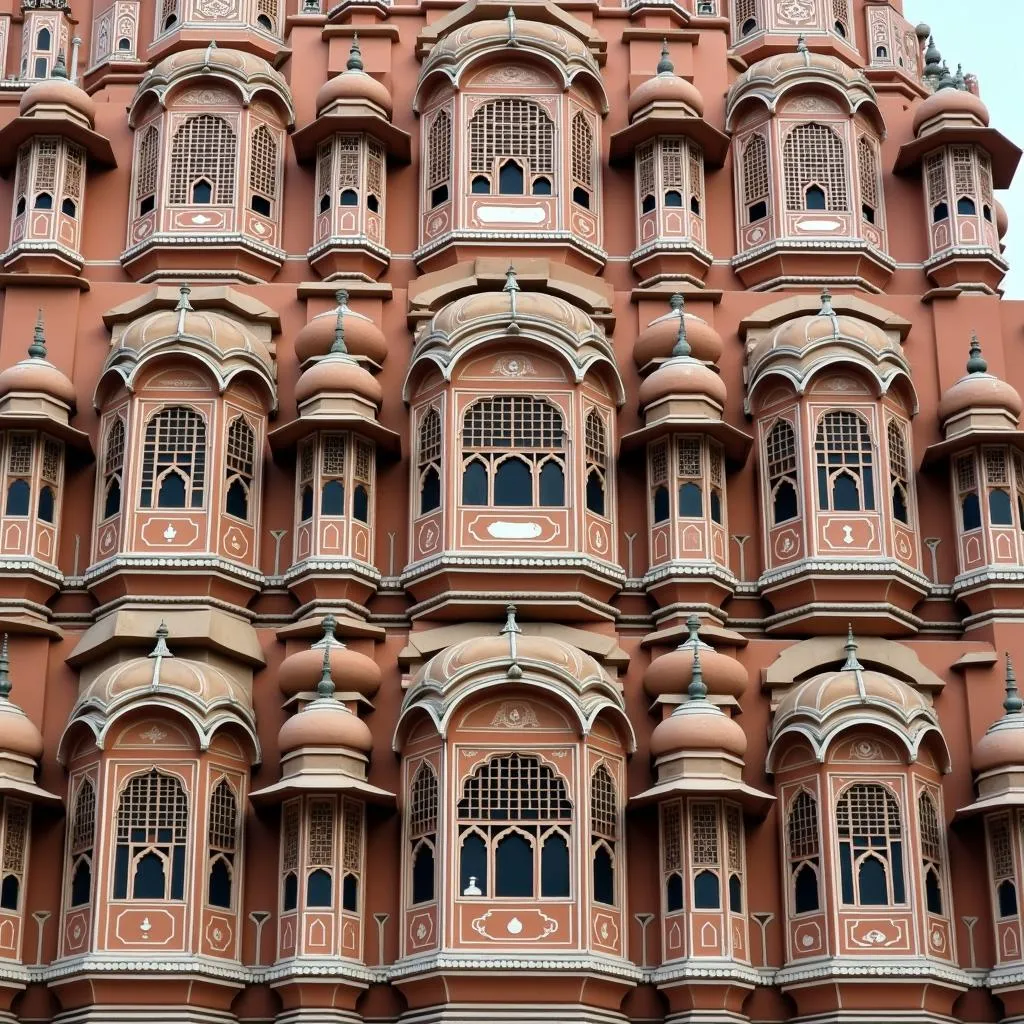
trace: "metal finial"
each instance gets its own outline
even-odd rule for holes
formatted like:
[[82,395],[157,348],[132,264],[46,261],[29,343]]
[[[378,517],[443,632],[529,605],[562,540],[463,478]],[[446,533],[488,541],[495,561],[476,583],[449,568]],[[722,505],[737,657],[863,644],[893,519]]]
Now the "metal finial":
[[506,282],[503,288],[503,292],[517,292],[521,290],[518,284],[516,273],[513,265],[511,263],[506,272]]
[[510,38],[514,36],[516,24],[516,16],[513,8],[509,7],[506,18]]
[[1006,660],[1006,669],[1005,680],[1006,694],[1003,704],[1004,709],[1007,715],[1020,714],[1024,706],[1024,700],[1022,700],[1018,690],[1012,659],[1008,651],[1005,656]]
[[506,606],[507,620],[499,635],[508,636],[510,663],[506,671],[507,677],[513,679],[521,678],[522,670],[518,663],[516,636],[522,632],[516,621],[516,606],[510,603]]
[[673,358],[681,358],[690,357],[692,349],[688,342],[686,333],[685,310],[683,303],[681,301],[679,307],[679,321],[676,341],[671,354]]
[[43,321],[43,313],[40,307],[37,313],[37,319],[33,331],[33,339],[28,348],[28,355],[32,358],[46,359],[47,353],[45,339]]
[[940,90],[952,88],[956,89],[956,83],[947,64],[944,60],[941,67],[941,77],[938,84],[937,89]]
[[798,36],[796,48],[798,53],[807,53],[808,49],[805,35],[802,33]]
[[5,631],[0,648],[0,699],[7,700],[12,689],[12,685],[9,674],[9,658],[8,635]]
[[51,77],[54,78],[67,80],[69,78],[65,59],[64,52],[60,51],[57,57],[51,72]]
[[322,619],[323,639],[328,646],[336,640],[335,634],[337,626],[337,620],[333,615],[329,614]]
[[691,700],[702,700],[706,698],[707,692],[707,688],[703,680],[700,658],[700,649],[699,644],[695,644],[693,651],[694,660],[693,661],[691,681],[688,688],[688,695]]
[[858,646],[852,628],[852,624],[848,624],[848,636],[844,649],[846,653],[846,660],[841,670],[848,671],[862,670],[863,668],[857,657]]
[[934,40],[934,36],[929,33],[927,46],[925,52],[925,73],[930,77],[941,73],[941,54]]
[[331,653],[331,647],[328,643],[324,648],[321,677],[317,684],[316,691],[318,698],[333,698],[335,691],[335,687],[331,671],[330,657]]
[[516,619],[516,614],[517,610],[515,604],[509,603],[506,607],[506,611],[507,617],[506,622],[501,631],[501,635],[521,634],[521,629],[518,625]]
[[344,305],[339,305],[337,309],[334,336],[334,340],[330,349],[330,354],[347,354],[347,347],[344,334],[344,317],[345,309]]
[[667,39],[663,38],[660,56],[656,69],[658,74],[670,74],[674,73],[674,66],[671,60]]
[[686,625],[688,632],[688,640],[693,642],[694,647],[699,646],[699,640],[700,618],[695,614],[691,614],[686,621]]
[[358,41],[358,34],[354,32],[351,43],[349,54],[346,65],[347,70],[354,71],[364,71],[364,66]]
[[190,303],[189,296],[191,293],[191,287],[186,283],[182,283],[179,288],[179,299],[175,309],[176,312],[192,312],[193,308]]
[[959,91],[966,91],[966,82],[965,77],[961,63],[958,63],[956,72],[954,76],[954,84]]
[[673,293],[669,300],[670,309],[674,312],[681,311],[684,307],[684,296],[680,293]]
[[969,350],[969,357],[966,364],[967,374],[982,374],[987,372],[988,366],[987,362],[983,357],[979,339],[978,338],[976,332],[972,331]]
[[819,311],[819,315],[828,316],[835,316],[832,304],[832,293],[826,288],[822,290],[820,297],[821,305]]
[[165,621],[161,620],[155,633],[156,641],[154,648],[149,657],[154,658],[173,657],[167,644],[167,638],[169,635],[169,631]]

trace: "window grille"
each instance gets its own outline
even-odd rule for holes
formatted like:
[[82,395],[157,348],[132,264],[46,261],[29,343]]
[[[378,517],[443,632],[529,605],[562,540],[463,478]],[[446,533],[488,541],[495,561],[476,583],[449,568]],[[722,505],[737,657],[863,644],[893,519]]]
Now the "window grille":
[[685,145],[682,139],[666,138],[661,140],[662,187],[666,189],[674,188],[681,190],[685,188],[684,164],[683,160]]
[[819,422],[815,444],[817,467],[819,507],[823,510],[844,511],[874,510],[874,459],[872,442],[867,422],[854,412],[842,410],[827,412]]
[[269,128],[264,125],[259,125],[252,134],[250,145],[249,178],[249,190],[271,202],[276,201],[277,191],[278,163],[278,144]]
[[1013,852],[1008,819],[1003,817],[989,819],[988,823],[990,856],[993,876],[996,880],[1007,877],[1013,877],[1015,873]]
[[345,800],[343,807],[343,833],[342,867],[344,871],[361,872],[362,851],[363,805],[357,801]]
[[334,150],[334,140],[329,139],[320,143],[318,149],[316,179],[316,194],[318,198],[320,212],[324,212],[330,205],[332,163]]
[[276,30],[278,22],[278,5],[277,0],[257,0],[256,8],[257,20],[259,24],[262,18],[269,23],[271,30]]
[[447,183],[451,177],[452,137],[451,118],[447,109],[441,109],[435,116],[430,126],[427,149],[428,157],[428,168],[427,179],[428,189]]
[[355,464],[354,475],[357,480],[369,481],[371,475],[372,455],[373,451],[372,447],[364,442],[357,440],[355,444]]
[[906,482],[908,478],[908,471],[906,449],[903,430],[898,421],[890,419],[887,429],[887,433],[890,467],[892,473],[899,481]]
[[174,405],[151,417],[147,425],[144,443],[140,503],[142,507],[202,507],[204,498],[206,443],[206,430],[204,421],[194,410]]
[[140,204],[149,197],[155,196],[157,183],[160,141],[157,126],[150,125],[143,130],[140,137],[137,159],[136,198],[136,203]]
[[918,801],[922,856],[927,860],[937,863],[942,861],[942,853],[941,830],[935,804],[928,792],[921,792]]
[[42,466],[41,473],[43,479],[50,483],[59,483],[62,457],[62,445],[55,441],[44,439],[43,444]]
[[412,839],[435,833],[437,829],[438,801],[438,786],[437,777],[430,765],[423,761],[417,770],[410,791],[409,816],[409,834]]
[[463,443],[465,448],[484,449],[524,449],[544,449],[561,448],[565,443],[562,414],[551,402],[527,396],[498,396],[473,403],[465,414]]
[[300,801],[293,801],[285,805],[283,812],[282,831],[282,869],[285,872],[298,870],[299,859]]
[[431,462],[439,462],[441,455],[441,426],[440,415],[436,409],[432,408],[426,411],[420,426],[419,441],[419,462],[421,466]]
[[710,467],[710,479],[712,486],[721,487],[723,482],[723,457],[721,448],[713,443],[709,443]]
[[470,171],[490,174],[495,171],[497,161],[502,158],[515,158],[526,162],[529,174],[552,174],[554,170],[554,124],[544,110],[536,103],[518,98],[504,98],[483,104],[472,117],[469,126]]
[[939,151],[928,155],[925,159],[925,173],[929,206],[933,207],[939,203],[947,201],[947,193],[944,156],[943,152]]
[[736,0],[735,7],[735,21],[737,29],[741,29],[747,22],[752,20],[756,21],[756,0]]
[[81,185],[85,156],[83,148],[68,143],[66,149],[64,181],[63,185],[65,196],[77,202],[81,200]]
[[336,188],[340,191],[348,188],[357,189],[360,184],[360,141],[359,136],[340,136],[337,141],[338,162],[337,181]]
[[[163,0],[161,7],[161,27],[166,30],[174,25],[178,19],[178,0]],[[170,21],[171,17],[174,21]]]
[[16,216],[24,211],[24,200],[29,188],[29,184],[31,153],[32,145],[29,143],[24,145],[19,149],[16,176],[15,196],[16,200]]
[[801,211],[809,208],[807,194],[809,189],[816,187],[824,192],[825,208],[831,211],[848,211],[850,207],[846,174],[846,159],[843,142],[837,132],[823,124],[807,123],[793,128],[785,140],[783,148],[783,162],[787,211]]
[[233,852],[237,847],[238,804],[234,793],[227,781],[222,779],[215,788],[211,797],[208,840],[208,844],[211,848]]
[[578,111],[573,118],[571,130],[571,156],[572,176],[575,182],[589,189],[593,188],[593,133],[585,115],[582,111]]
[[661,483],[667,481],[667,458],[668,452],[666,443],[660,443],[651,447],[650,462],[651,483]]
[[819,854],[819,843],[817,804],[813,796],[805,791],[801,791],[793,801],[790,811],[787,830],[789,849],[789,857],[793,860],[816,858]]
[[990,485],[1004,485],[1008,483],[1008,469],[1006,451],[1000,448],[985,448],[984,453],[984,462],[986,483]]
[[693,803],[690,808],[691,838],[691,851],[693,866],[718,866],[720,856],[719,818],[717,805],[709,803]]
[[244,418],[240,416],[232,421],[228,431],[226,457],[226,465],[229,473],[236,473],[246,477],[251,477],[253,472],[253,460],[255,439],[253,432]]
[[850,24],[849,8],[848,0],[832,0],[832,12],[834,22],[841,24],[846,31]]
[[380,198],[384,191],[384,148],[373,139],[367,139],[367,192]]
[[795,478],[797,467],[795,445],[795,433],[791,424],[783,420],[778,420],[773,426],[768,435],[766,446],[769,483],[773,487],[784,478]]
[[742,186],[745,206],[749,207],[760,201],[767,201],[769,193],[768,158],[766,141],[761,134],[753,134],[744,146],[742,158]]
[[56,175],[58,144],[56,139],[45,138],[37,141],[36,145],[35,192],[44,191],[52,192],[56,184]]
[[300,463],[300,481],[307,481],[312,479],[314,470],[315,444],[309,441],[301,450]]
[[607,458],[607,447],[605,425],[601,415],[595,410],[591,410],[587,415],[585,427],[585,437],[586,459],[595,465],[604,466]]
[[175,131],[171,147],[168,202],[173,205],[187,205],[193,202],[193,188],[199,182],[204,181],[210,185],[210,203],[228,205],[234,202],[237,155],[237,137],[230,124],[222,117],[209,114],[191,116]]
[[681,808],[678,802],[662,804],[661,818],[664,870],[669,871],[682,869],[681,824]]
[[726,805],[725,814],[727,845],[727,864],[729,872],[743,872],[743,831],[741,815],[738,808]]
[[95,831],[96,801],[95,788],[90,780],[84,779],[79,787],[76,799],[71,830],[71,851],[73,855],[91,851],[94,844]]
[[460,818],[472,820],[511,821],[571,820],[573,815],[572,805],[568,798],[564,782],[536,757],[513,753],[492,758],[483,765],[465,782],[457,810]]
[[972,490],[977,487],[976,480],[975,465],[973,456],[967,455],[958,459],[956,465],[958,493],[963,493]]
[[[641,201],[648,196],[653,196],[655,189],[655,176],[654,143],[649,143],[637,149],[636,161],[637,188]],[[641,212],[650,212],[645,209]]]
[[11,435],[8,459],[8,470],[11,475],[26,476],[31,473],[34,442],[33,435],[15,434]]
[[982,200],[984,204],[991,208],[994,204],[993,184],[991,162],[989,155],[983,151],[979,151],[979,172],[981,187]]
[[861,136],[858,140],[857,148],[859,177],[862,207],[867,206],[875,215],[881,211],[878,163],[876,150],[872,142],[865,136]]
[[837,803],[836,826],[839,840],[842,901],[847,905],[878,906],[905,903],[902,830],[899,807],[895,798],[884,786],[876,783],[855,784],[845,790]]
[[615,785],[610,773],[604,765],[598,765],[591,778],[591,827],[594,834],[613,841],[617,836],[618,806]]
[[346,436],[338,434],[328,434],[323,439],[322,462],[322,472],[324,476],[335,477],[343,477],[345,472],[346,448]]
[[973,197],[976,193],[974,174],[974,148],[969,146],[953,146],[952,151],[953,179],[953,192],[956,197],[965,196]]
[[691,212],[699,213],[702,208],[704,188],[704,162],[702,149],[693,142],[688,142],[687,146],[688,158],[688,178],[689,192],[691,199]]
[[130,779],[121,796],[117,814],[114,898],[171,899],[184,899],[185,858],[188,838],[188,800],[180,780],[153,770]]
[[698,479],[702,478],[701,455],[701,443],[699,439],[691,438],[681,438],[678,442],[678,474],[681,478],[692,479]]
[[2,867],[3,873],[12,872],[19,874],[24,870],[27,840],[28,822],[28,805],[7,799],[5,803],[5,829]]
[[330,800],[311,800],[309,806],[309,832],[307,846],[307,864],[311,867],[329,867],[333,865],[335,844],[334,831],[334,803]]

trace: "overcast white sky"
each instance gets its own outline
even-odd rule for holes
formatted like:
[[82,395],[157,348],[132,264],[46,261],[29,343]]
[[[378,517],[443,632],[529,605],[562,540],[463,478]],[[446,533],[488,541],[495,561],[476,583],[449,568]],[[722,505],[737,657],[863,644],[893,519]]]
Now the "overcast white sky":
[[[954,71],[958,62],[962,64],[965,72],[974,72],[979,78],[982,97],[989,109],[993,126],[1024,149],[1024,100],[1021,95],[1020,45],[1024,37],[1024,0],[904,0],[904,15],[914,24],[924,21],[930,26],[943,57]],[[1004,282],[1007,298],[1024,298],[1024,164],[1023,160],[1011,190],[997,194],[1007,211],[1009,220],[1006,256],[1011,270]]]

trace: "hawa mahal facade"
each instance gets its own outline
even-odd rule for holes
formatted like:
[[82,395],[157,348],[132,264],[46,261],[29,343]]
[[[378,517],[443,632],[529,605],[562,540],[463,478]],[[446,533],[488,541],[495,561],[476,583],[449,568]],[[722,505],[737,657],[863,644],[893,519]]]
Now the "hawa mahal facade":
[[1024,306],[1001,299],[1007,219],[995,192],[1010,185],[1021,151],[991,124],[975,78],[945,64],[926,27],[908,24],[897,0],[421,0],[73,0],[0,5],[0,720],[0,1022],[76,1024],[766,1024],[976,1024],[1024,1019],[1024,708],[1012,664],[1024,665]]

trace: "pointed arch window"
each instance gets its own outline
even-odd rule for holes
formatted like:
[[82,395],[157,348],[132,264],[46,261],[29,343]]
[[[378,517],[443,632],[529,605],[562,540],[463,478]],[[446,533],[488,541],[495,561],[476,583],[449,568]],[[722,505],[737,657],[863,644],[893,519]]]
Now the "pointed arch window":
[[682,847],[682,809],[679,801],[661,803],[660,812],[661,838],[661,853],[664,888],[665,913],[673,913],[683,910],[685,901],[684,894]]
[[221,779],[215,787],[210,800],[208,835],[208,869],[207,902],[209,906],[231,909],[234,905],[236,862],[238,850],[238,801],[234,791],[226,779]]
[[680,482],[678,494],[678,513],[681,518],[702,518],[704,514],[704,489],[701,440],[697,438],[680,438],[678,442],[677,459],[677,471]]
[[9,436],[7,460],[8,482],[4,511],[5,515],[21,517],[29,515],[31,504],[31,478],[35,447],[33,434],[13,434]]
[[181,780],[154,769],[131,778],[122,792],[118,806],[115,845],[114,899],[157,900],[183,900],[188,836],[188,800]]
[[96,825],[96,791],[92,781],[86,778],[81,781],[76,794],[70,828],[70,863],[69,868],[70,884],[69,907],[86,906],[92,901],[94,849]]
[[982,524],[981,507],[978,489],[975,459],[971,453],[955,459],[955,480],[957,491],[957,498],[960,511],[960,525],[963,532],[969,532],[981,528]]
[[255,434],[243,416],[239,416],[232,420],[228,429],[225,459],[225,511],[230,515],[246,521],[250,519],[250,500],[253,480],[254,466]]
[[234,202],[237,158],[237,137],[235,131],[225,118],[210,114],[191,116],[175,131],[171,145],[168,202],[172,205],[206,204],[229,205]]
[[792,910],[795,915],[820,910],[820,844],[817,801],[808,791],[801,790],[791,804],[787,824],[787,850]]
[[427,191],[431,209],[449,200],[451,187],[452,139],[452,127],[451,116],[447,109],[440,109],[429,126],[427,140]]
[[149,125],[140,132],[136,162],[136,207],[138,216],[143,216],[155,210],[160,146],[159,131],[155,125]]
[[563,780],[537,756],[514,753],[491,757],[465,782],[457,810],[459,843],[459,891],[465,896],[566,899],[570,896],[570,857],[573,809]]
[[799,516],[797,477],[796,436],[793,426],[787,421],[778,419],[769,431],[766,441],[766,460],[771,508],[772,525],[776,525]]
[[769,213],[769,195],[768,151],[766,140],[762,134],[754,134],[747,141],[742,151],[741,173],[743,200],[747,223],[753,223],[766,218]]
[[833,26],[835,33],[845,40],[849,35],[851,21],[848,0],[832,0],[832,6]]
[[202,508],[204,503],[206,456],[206,424],[195,410],[181,406],[171,406],[154,415],[148,422],[144,442],[140,502],[142,508]]
[[929,913],[939,915],[943,914],[943,863],[942,832],[935,800],[928,791],[922,791],[918,798],[918,822],[921,847],[921,859],[926,906]]
[[650,445],[648,459],[651,514],[651,524],[655,525],[668,521],[671,515],[671,503],[668,485],[668,443],[663,441]]
[[881,784],[866,783],[852,785],[844,791],[837,804],[836,822],[840,859],[841,897],[843,904],[857,906],[885,906],[906,904],[903,834],[899,806],[893,794]]
[[910,479],[905,430],[903,424],[894,419],[890,419],[887,428],[887,439],[891,494],[891,507],[894,520],[909,525],[911,521],[910,498]]
[[825,414],[819,422],[815,444],[819,509],[823,511],[854,511],[875,510],[874,488],[874,450],[867,422],[857,413],[844,410],[835,410]]
[[281,839],[281,913],[288,913],[296,910],[298,905],[298,883],[301,800],[295,800],[284,804],[282,808]]
[[463,423],[462,501],[464,505],[505,507],[512,506],[557,507],[565,505],[566,444],[562,413],[549,401],[528,396],[501,395],[477,401],[466,410]]
[[987,497],[990,526],[1010,526],[1014,523],[1009,474],[1009,462],[1007,449],[986,447],[982,451]]
[[314,496],[313,483],[316,454],[316,442],[312,439],[305,442],[299,447],[298,470],[298,522],[306,522],[312,518],[314,511]]
[[857,143],[858,172],[860,189],[861,217],[868,223],[873,224],[881,223],[882,217],[881,188],[878,155],[874,142],[866,136],[861,135]]
[[7,798],[4,801],[4,808],[2,860],[0,864],[0,908],[10,911],[18,911],[21,907],[29,840],[30,806],[25,803]]
[[973,146],[955,146],[951,148],[953,180],[953,195],[958,215],[973,216],[978,212],[979,189],[977,184],[975,150]]
[[927,156],[924,161],[924,175],[926,187],[927,199],[931,213],[931,219],[933,223],[938,223],[949,218],[949,199],[944,152],[938,151]]
[[250,141],[249,168],[248,182],[250,195],[249,200],[250,209],[262,216],[268,217],[272,216],[277,197],[279,166],[279,147],[277,141],[269,128],[265,125],[258,125],[253,132]]
[[306,847],[306,870],[305,902],[306,908],[330,908],[334,905],[336,835],[335,804],[333,798],[321,799],[310,799],[308,806],[308,833]]
[[691,860],[693,868],[693,908],[703,910],[720,910],[722,905],[721,864],[721,837],[718,804],[701,802],[690,804],[691,846]]
[[591,206],[591,198],[594,186],[593,157],[593,132],[583,111],[577,111],[573,117],[571,127],[571,165],[573,185],[572,201],[588,210]]
[[1011,834],[1010,819],[1006,816],[986,816],[989,858],[992,881],[995,892],[997,917],[1003,919],[1018,916],[1018,898],[1013,839]]
[[419,514],[426,514],[439,508],[441,504],[441,464],[442,442],[440,414],[436,408],[430,408],[424,413],[419,427],[418,448]]
[[105,447],[103,467],[103,519],[107,519],[121,512],[123,469],[125,446],[125,425],[123,419],[116,417],[111,423],[108,429]]
[[796,126],[790,131],[783,145],[783,172],[787,210],[793,212],[814,209],[834,211],[848,211],[850,207],[844,144],[837,132],[826,125],[813,122]]
[[371,491],[374,449],[371,445],[359,439],[354,440],[354,450],[353,488],[352,503],[352,517],[355,521],[369,524],[370,518]]
[[608,455],[607,432],[604,419],[597,409],[591,409],[587,414],[585,423],[586,491],[586,506],[589,511],[602,516],[607,515],[606,508],[607,464]]
[[430,763],[422,762],[417,769],[409,793],[408,816],[408,840],[411,845],[411,903],[416,904],[434,901],[436,893],[436,856],[438,817],[438,779]]
[[328,517],[344,516],[346,510],[345,499],[346,436],[337,434],[324,435],[321,457],[321,471],[322,479],[320,501],[320,515]]
[[470,120],[468,132],[471,191],[485,193],[551,195],[554,191],[554,122],[538,103],[519,98],[503,98],[482,104]]
[[618,826],[618,798],[614,780],[606,765],[600,763],[592,774],[590,792],[592,893],[594,902],[616,906],[615,852]]

